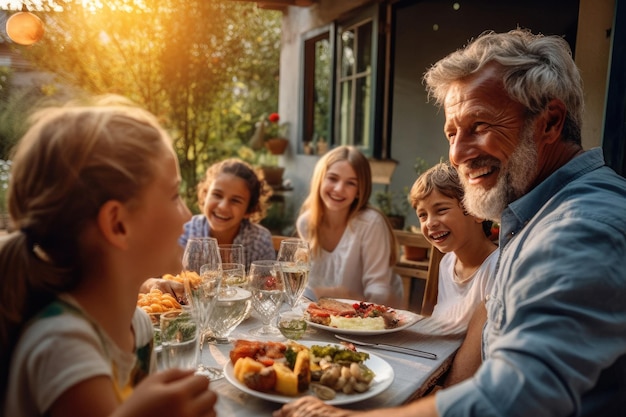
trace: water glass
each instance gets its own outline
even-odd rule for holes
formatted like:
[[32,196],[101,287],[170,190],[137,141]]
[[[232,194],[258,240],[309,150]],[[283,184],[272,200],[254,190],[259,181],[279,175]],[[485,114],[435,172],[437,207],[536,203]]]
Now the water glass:
[[198,330],[196,322],[189,313],[179,310],[166,312],[161,314],[160,319],[161,352],[163,360],[163,367],[168,368],[194,369],[196,367],[198,348]]
[[279,262],[275,261],[263,260],[265,261],[255,261],[251,264],[249,277],[250,281],[250,287],[252,294],[252,303],[253,307],[262,320],[263,326],[259,328],[251,330],[249,334],[262,337],[271,337],[280,335],[279,330],[271,323],[274,321],[283,302],[285,285],[282,270]]
[[212,333],[212,342],[219,344],[230,343],[229,334],[250,314],[252,294],[249,287],[249,282],[244,271],[244,265],[239,263],[222,263],[222,276],[219,294],[217,302],[214,308],[213,313],[209,319],[209,327]]

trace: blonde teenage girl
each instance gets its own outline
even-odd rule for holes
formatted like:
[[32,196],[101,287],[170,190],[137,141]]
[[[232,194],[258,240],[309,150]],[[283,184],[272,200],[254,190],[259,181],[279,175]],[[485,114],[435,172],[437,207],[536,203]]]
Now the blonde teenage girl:
[[383,214],[368,204],[372,187],[370,166],[366,157],[356,147],[342,146],[330,151],[317,162],[311,182],[310,192],[302,207],[297,223],[297,229],[300,236],[310,242],[313,259],[308,288],[318,297],[351,298],[399,308],[402,302],[403,287],[400,277],[391,270],[397,255],[397,246],[391,227]]

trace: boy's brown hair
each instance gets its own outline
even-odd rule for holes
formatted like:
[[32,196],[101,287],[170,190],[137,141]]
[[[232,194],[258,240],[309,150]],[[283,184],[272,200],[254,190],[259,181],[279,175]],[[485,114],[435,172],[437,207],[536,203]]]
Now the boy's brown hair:
[[444,162],[437,164],[425,172],[416,180],[411,189],[409,195],[409,200],[413,209],[417,209],[417,204],[422,200],[426,198],[435,190],[448,197],[456,199],[462,204],[464,194],[464,190],[460,182],[456,169]]

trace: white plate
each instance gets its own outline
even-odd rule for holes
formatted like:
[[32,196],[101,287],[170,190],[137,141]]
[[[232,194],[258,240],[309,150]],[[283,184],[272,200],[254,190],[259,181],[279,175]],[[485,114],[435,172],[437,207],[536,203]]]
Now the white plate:
[[[352,335],[358,335],[365,336],[387,334],[403,330],[410,327],[417,322],[423,319],[424,316],[408,311],[397,309],[393,309],[396,313],[399,319],[399,324],[396,328],[378,330],[356,329],[343,329],[312,322],[307,319],[307,324],[312,327],[333,332],[334,333]],[[345,299],[336,299],[339,301],[345,302],[351,304],[358,303],[361,301]]]
[[[369,353],[370,358],[363,363],[367,366],[376,374],[368,390],[363,393],[358,393],[347,395],[339,392],[334,399],[325,401],[327,404],[337,405],[355,403],[374,396],[384,391],[390,386],[394,379],[394,372],[392,367],[384,360],[378,356],[366,350],[359,349],[357,350]],[[270,401],[284,404],[290,402],[299,397],[294,397],[256,391],[249,388],[235,378],[233,364],[229,361],[224,367],[225,378],[233,385],[242,391],[256,397]],[[315,345],[327,346],[328,345],[343,347],[337,344],[319,341],[299,341],[297,342],[308,347]],[[301,393],[300,396],[313,395],[312,391]]]

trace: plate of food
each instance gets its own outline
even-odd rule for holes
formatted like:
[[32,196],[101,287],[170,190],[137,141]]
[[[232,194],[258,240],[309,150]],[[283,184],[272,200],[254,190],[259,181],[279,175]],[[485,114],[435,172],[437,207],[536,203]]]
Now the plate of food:
[[[340,344],[317,341],[293,342],[267,342],[238,340],[230,354],[230,360],[224,367],[225,378],[236,388],[255,397],[278,403],[285,404],[305,395],[316,395],[328,404],[337,405],[355,403],[382,393],[392,384],[395,375],[392,366],[379,356],[364,350],[354,351]],[[321,358],[316,355],[325,356]]]
[[363,336],[385,334],[404,330],[425,317],[409,311],[396,309],[368,302],[345,299],[320,298],[317,302],[310,303],[306,309],[305,317],[309,326],[337,333]]

